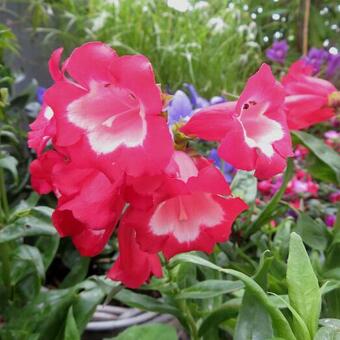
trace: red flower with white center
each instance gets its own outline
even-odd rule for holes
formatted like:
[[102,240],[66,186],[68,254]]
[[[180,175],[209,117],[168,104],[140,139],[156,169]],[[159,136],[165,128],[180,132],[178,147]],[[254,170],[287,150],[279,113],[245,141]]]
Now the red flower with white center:
[[53,110],[44,103],[35,121],[30,125],[30,129],[31,129],[28,133],[28,146],[34,150],[39,156],[44,149],[46,145],[55,135],[55,122]]
[[290,136],[286,123],[286,118],[283,111],[284,91],[282,87],[274,78],[269,65],[263,64],[257,73],[249,79],[238,101],[219,104],[205,108],[196,113],[181,130],[184,134],[197,136],[204,139],[221,142],[218,151],[220,157],[237,168],[249,171],[255,170],[255,176],[261,179],[269,178],[283,171],[286,165],[286,158],[293,155]]
[[98,163],[107,161],[119,163],[120,167],[129,174],[136,176],[146,173],[157,173],[164,169],[170,158],[173,150],[171,137],[165,119],[161,116],[162,104],[160,88],[155,83],[152,67],[147,58],[141,55],[119,56],[108,46],[99,42],[92,42],[75,49],[59,70],[59,65],[62,49],[55,50],[50,60],[50,72],[55,84],[47,90],[44,97],[46,104],[53,110],[56,123],[56,134],[53,142],[55,146],[67,148],[67,153],[75,160],[81,159],[94,160]]
[[154,196],[154,206],[146,211],[130,206],[123,218],[123,222],[135,227],[137,235],[137,240],[143,250],[152,253],[162,251],[167,258],[179,253],[194,250],[199,250],[207,252],[211,252],[216,243],[226,241],[230,235],[232,224],[236,217],[248,207],[241,199],[230,197],[231,192],[228,185],[220,171],[209,162],[201,158],[194,161],[183,152],[176,151],[166,171],[166,177]]
[[283,76],[282,83],[286,92],[285,103],[285,109],[287,116],[287,120],[289,129],[296,130],[303,129],[320,122],[328,120],[334,116],[334,108],[331,106],[339,104],[332,101],[332,96],[337,90],[329,81],[312,76],[313,72],[313,68],[305,64],[304,60],[300,60],[291,65],[287,75]]
[[108,277],[116,281],[120,281],[129,288],[137,288],[149,279],[150,275],[154,275],[158,277],[162,277],[162,269],[158,254],[152,254],[142,251],[136,240],[136,234],[134,228],[125,223],[121,223],[118,230],[119,252],[119,256],[112,267],[107,274]]

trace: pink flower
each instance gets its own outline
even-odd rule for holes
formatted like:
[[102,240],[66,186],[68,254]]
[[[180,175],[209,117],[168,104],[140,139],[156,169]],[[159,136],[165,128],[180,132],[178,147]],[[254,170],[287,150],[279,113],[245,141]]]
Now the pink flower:
[[162,277],[162,269],[158,254],[149,253],[142,251],[136,240],[136,234],[133,227],[125,223],[121,223],[118,230],[119,250],[119,257],[106,275],[113,280],[120,281],[130,288],[137,288],[149,279],[150,275],[154,275],[158,277]]
[[282,82],[286,93],[285,104],[285,108],[289,129],[297,130],[306,128],[310,126],[329,119],[334,116],[334,108],[330,106],[330,95],[336,92],[336,88],[328,81],[312,76],[313,71],[312,67],[306,65],[303,60],[299,60],[290,67],[288,74],[283,77]]
[[55,136],[55,122],[53,110],[48,105],[44,104],[41,109],[35,121],[30,125],[30,129],[31,129],[28,133],[28,146],[34,150],[38,155],[41,154],[47,144],[51,138]]
[[329,199],[332,203],[336,203],[336,202],[340,201],[340,191],[336,191],[336,192],[331,193],[329,197]]
[[207,252],[211,252],[215,243],[226,241],[230,234],[233,221],[247,206],[241,199],[230,197],[230,189],[221,172],[209,162],[201,158],[193,160],[183,152],[176,151],[166,171],[165,178],[154,195],[154,205],[147,209],[140,209],[135,206],[130,207],[123,218],[125,222],[136,228],[137,240],[143,250],[152,253],[162,251],[167,259],[178,253],[194,250],[199,250]]
[[76,48],[59,70],[59,65],[62,49],[55,50],[50,60],[50,72],[55,84],[47,90],[44,97],[46,105],[53,111],[56,123],[56,131],[54,141],[54,146],[66,148],[72,159],[79,159],[93,160],[97,162],[117,162],[124,171],[135,176],[145,173],[158,173],[166,166],[171,156],[172,150],[172,140],[165,120],[161,115],[162,105],[161,92],[155,81],[151,64],[146,57],[139,55],[118,56],[114,50],[101,42],[91,42]]
[[284,91],[282,87],[274,78],[269,65],[263,64],[257,73],[249,79],[238,101],[225,103],[205,108],[196,113],[182,129],[182,132],[188,135],[194,135],[207,140],[217,141],[221,143],[218,150],[220,157],[237,168],[249,171],[255,170],[255,176],[261,179],[269,178],[283,171],[286,165],[286,158],[293,155],[290,136],[286,124],[286,118],[283,111]]

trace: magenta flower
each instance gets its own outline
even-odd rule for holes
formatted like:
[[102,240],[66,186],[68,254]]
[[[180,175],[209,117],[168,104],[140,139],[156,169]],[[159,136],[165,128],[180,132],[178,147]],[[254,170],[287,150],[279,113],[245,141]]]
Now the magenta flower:
[[274,41],[274,42],[270,48],[266,50],[266,55],[269,60],[282,64],[284,64],[286,57],[288,52],[289,46],[286,40],[282,40],[280,41]]

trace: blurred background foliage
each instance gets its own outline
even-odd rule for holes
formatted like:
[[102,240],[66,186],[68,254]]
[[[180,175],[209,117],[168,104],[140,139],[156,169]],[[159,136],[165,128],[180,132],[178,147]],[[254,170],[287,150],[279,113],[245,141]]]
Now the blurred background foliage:
[[[39,43],[48,56],[55,47],[64,46],[67,53],[85,41],[98,40],[106,42],[122,54],[142,53],[149,57],[157,74],[157,80],[167,89],[174,91],[184,83],[193,83],[203,95],[210,96],[222,93],[238,93],[249,75],[256,70],[261,62],[265,59],[264,52],[274,40],[287,39],[290,45],[290,56],[288,63],[301,55],[302,47],[302,29],[305,1],[295,0],[273,0],[262,2],[251,0],[239,0],[235,1],[217,0],[203,1],[107,0],[12,0],[8,2],[2,0],[1,10],[6,13],[10,25],[22,21],[31,37],[38,37]],[[335,54],[339,47],[339,24],[340,5],[331,0],[320,1],[311,0],[309,39],[310,46],[331,48]],[[18,17],[10,10],[14,6],[24,6],[26,15]]]

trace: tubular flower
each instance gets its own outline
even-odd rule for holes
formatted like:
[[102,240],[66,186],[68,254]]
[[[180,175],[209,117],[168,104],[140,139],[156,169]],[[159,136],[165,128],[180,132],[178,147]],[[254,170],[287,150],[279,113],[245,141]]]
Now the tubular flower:
[[104,161],[119,162],[121,168],[128,173],[136,176],[146,172],[152,173],[161,171],[169,161],[172,151],[172,143],[165,119],[161,116],[162,104],[160,89],[155,82],[152,67],[147,58],[141,55],[118,56],[111,48],[101,42],[91,42],[76,48],[59,70],[60,60],[62,49],[55,50],[50,60],[50,72],[55,84],[47,90],[44,97],[47,105],[52,108],[56,121],[55,145],[66,148],[73,158],[79,157],[79,149],[82,150],[81,158],[93,159],[99,162]]
[[241,199],[230,197],[231,193],[228,185],[220,171],[207,160],[200,158],[193,160],[183,152],[176,151],[166,171],[165,177],[154,196],[154,205],[145,211],[134,207],[129,208],[124,217],[127,223],[136,227],[137,239],[143,250],[153,253],[162,251],[168,259],[178,253],[194,250],[199,250],[207,252],[211,252],[215,243],[226,241],[230,234],[233,221],[247,206]]
[[255,169],[255,176],[261,179],[269,178],[283,171],[286,165],[286,158],[292,155],[291,141],[286,122],[285,115],[283,111],[284,91],[281,85],[276,82],[268,65],[263,64],[257,73],[249,79],[238,101],[215,105],[197,112],[181,130],[184,134],[197,136],[206,140],[217,141],[221,143],[218,150],[219,156],[236,168],[250,171]]
[[[29,147],[35,151],[37,157],[30,166],[32,188],[41,194],[54,193],[58,203],[52,215],[53,224],[62,237],[70,237],[82,256],[96,256],[102,251],[117,227],[119,250],[118,258],[107,274],[111,279],[120,281],[130,288],[137,288],[154,275],[160,277],[163,273],[157,252],[163,252],[167,259],[178,253],[193,250],[200,250],[211,252],[215,244],[228,239],[234,219],[248,206],[240,199],[232,197],[229,187],[222,173],[208,160],[198,157],[193,159],[183,152],[175,151],[168,125],[162,114],[162,99],[159,87],[155,83],[152,67],[144,56],[119,56],[107,46],[98,42],[92,42],[75,49],[69,58],[59,67],[62,49],[56,50],[51,56],[49,67],[54,83],[44,94],[41,112],[31,126],[28,138]],[[215,126],[218,134],[221,129],[218,121]]]
[[313,73],[313,67],[306,65],[304,61],[299,60],[290,67],[288,74],[283,77],[282,82],[286,93],[285,102],[285,109],[287,116],[287,120],[289,129],[296,130],[303,129],[323,121],[326,121],[334,116],[334,107],[339,105],[339,101],[336,88],[331,83],[326,80],[311,76]]
[[151,274],[158,277],[162,277],[162,270],[160,261],[158,255],[142,251],[136,240],[136,234],[134,228],[125,223],[121,223],[118,232],[118,237],[120,253],[118,258],[108,273],[107,276],[113,280],[120,281],[130,288],[137,288],[146,281],[147,281]]

